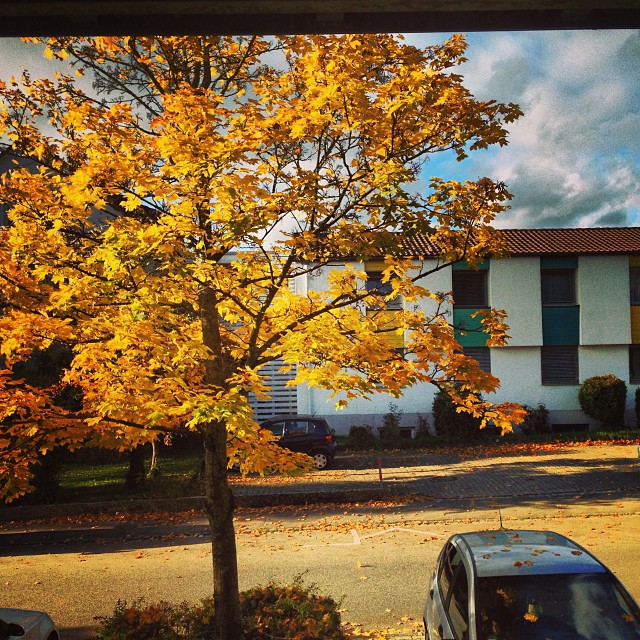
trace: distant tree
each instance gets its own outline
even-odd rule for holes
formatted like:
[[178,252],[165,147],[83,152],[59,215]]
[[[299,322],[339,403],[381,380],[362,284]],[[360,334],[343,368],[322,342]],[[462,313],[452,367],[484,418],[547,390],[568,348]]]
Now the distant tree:
[[[204,441],[206,502],[212,538],[216,623],[219,640],[242,637],[233,518],[234,502],[227,478],[228,466],[239,462],[244,472],[297,471],[308,458],[279,449],[254,420],[248,394],[264,397],[269,390],[260,370],[275,359],[296,370],[296,381],[333,390],[343,403],[383,391],[398,397],[407,386],[436,381],[466,413],[507,428],[523,414],[515,404],[490,405],[478,395],[495,391],[499,381],[461,353],[443,306],[448,296],[428,291],[428,274],[460,260],[473,264],[504,249],[499,235],[490,225],[511,198],[503,185],[486,178],[464,183],[433,178],[422,196],[413,187],[429,154],[451,149],[460,160],[470,151],[507,143],[505,125],[520,116],[518,106],[474,99],[453,69],[464,59],[465,42],[461,35],[422,51],[389,34],[291,37],[59,38],[47,41],[46,55],[73,61],[76,74],[92,73],[98,97],[85,94],[68,75],[0,84],[0,133],[13,154],[37,161],[37,171],[17,167],[1,181],[0,199],[9,205],[10,227],[0,233],[0,294],[7,304],[0,322],[1,348],[9,368],[56,340],[71,347],[73,355],[62,380],[82,390],[82,408],[76,412],[54,404],[50,390],[15,381],[8,371],[0,372],[0,418],[9,420],[0,437],[1,492],[6,498],[29,490],[29,464],[52,446],[96,444],[127,450],[184,426],[201,432]],[[380,287],[366,287],[366,274],[353,263],[332,271],[327,290],[295,292],[292,282],[353,259],[385,258]],[[397,237],[420,234],[440,250],[438,265],[417,267],[401,250]],[[441,304],[433,315],[407,309],[396,314],[392,328],[386,314],[374,312],[399,295],[410,301],[428,295]],[[482,312],[489,345],[505,343],[504,312]],[[396,351],[389,332],[406,332],[406,355]]]

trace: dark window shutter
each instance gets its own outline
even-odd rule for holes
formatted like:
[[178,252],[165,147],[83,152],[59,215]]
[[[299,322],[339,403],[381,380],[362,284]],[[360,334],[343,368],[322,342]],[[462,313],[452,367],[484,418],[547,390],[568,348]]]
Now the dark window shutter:
[[575,298],[574,269],[558,269],[556,270],[541,270],[541,279],[542,303],[544,305],[571,304],[575,304]]
[[555,346],[553,347],[543,347],[541,355],[542,373],[542,384],[578,384],[579,378],[578,346]]
[[491,352],[489,347],[464,347],[463,350],[464,354],[476,360],[479,364],[482,370],[488,373],[491,373]]
[[454,270],[452,274],[453,296],[455,305],[461,307],[469,307],[478,308],[488,306],[487,287],[487,271],[476,271]]
[[640,344],[629,345],[629,355],[630,377],[630,382],[635,383],[640,382]]
[[640,305],[640,268],[630,268],[630,305]]

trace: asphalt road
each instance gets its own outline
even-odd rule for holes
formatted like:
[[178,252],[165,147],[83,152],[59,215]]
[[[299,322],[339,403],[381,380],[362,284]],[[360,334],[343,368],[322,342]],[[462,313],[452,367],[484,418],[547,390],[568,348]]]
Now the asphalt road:
[[[241,589],[272,581],[289,582],[299,576],[341,602],[343,620],[364,625],[368,629],[390,629],[389,634],[418,634],[428,578],[444,540],[454,531],[496,528],[502,523],[509,528],[544,528],[568,535],[594,552],[613,570],[640,601],[640,562],[637,558],[637,546],[640,539],[640,501],[633,496],[609,495],[596,498],[569,496],[511,503],[499,513],[497,501],[468,499],[456,501],[325,508],[306,508],[242,510],[236,520]],[[162,600],[196,602],[211,593],[211,556],[203,518],[193,515],[185,519],[177,515],[167,520],[43,523],[36,527],[29,523],[0,531],[0,574],[3,585],[2,605],[47,610],[63,629],[63,640],[91,639],[96,616],[109,614],[119,598],[130,602],[142,597],[148,602]]]

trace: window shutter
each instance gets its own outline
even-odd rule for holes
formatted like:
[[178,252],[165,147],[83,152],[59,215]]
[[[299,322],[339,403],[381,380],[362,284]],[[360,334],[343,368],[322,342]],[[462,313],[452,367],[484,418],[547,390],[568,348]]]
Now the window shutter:
[[543,347],[541,352],[542,380],[542,384],[578,384],[579,378],[578,346],[556,346],[554,347]]
[[453,295],[455,305],[461,307],[469,307],[478,308],[487,306],[487,271],[474,271],[454,270],[452,273]]
[[464,347],[462,352],[466,355],[476,360],[479,364],[482,370],[488,373],[491,373],[491,352],[489,347]]
[[541,271],[541,279],[542,305],[568,304],[575,304],[574,270],[566,269],[564,270],[545,270]]

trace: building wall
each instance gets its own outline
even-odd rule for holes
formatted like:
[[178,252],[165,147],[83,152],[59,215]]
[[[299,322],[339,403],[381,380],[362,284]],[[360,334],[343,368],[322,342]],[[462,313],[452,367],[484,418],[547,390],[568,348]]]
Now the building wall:
[[500,260],[492,260],[489,272],[489,303],[493,308],[506,310],[508,314],[507,321],[510,336],[509,347],[536,346],[542,345],[542,319],[540,281],[540,260],[536,257],[523,257]]
[[[584,424],[594,427],[595,423],[581,412],[578,400],[579,384],[541,384],[541,348],[543,344],[543,326],[540,279],[540,259],[536,257],[517,257],[503,260],[491,260],[489,272],[489,302],[492,307],[507,310],[510,339],[507,346],[491,349],[491,370],[501,381],[498,391],[486,399],[495,402],[511,401],[535,407],[543,403],[549,410],[552,424]],[[616,375],[627,383],[627,425],[635,424],[634,397],[636,385],[629,384],[629,363],[628,346],[631,342],[631,321],[629,291],[629,256],[580,256],[576,276],[576,298],[579,326],[579,382],[592,376],[608,373]],[[429,384],[407,390],[399,400],[382,393],[369,400],[354,400],[343,410],[335,410],[336,398],[329,400],[330,392],[304,387],[298,388],[298,407],[301,412],[321,415],[327,418],[340,434],[347,434],[351,425],[370,425],[376,434],[393,404],[402,412],[401,425],[416,428],[420,416],[431,419],[431,409],[436,389]],[[449,292],[452,287],[452,270],[447,268],[430,276],[424,285],[432,291]],[[310,280],[307,286],[319,290],[326,287],[329,269]],[[435,310],[436,303],[431,298],[409,303],[429,314]]]
[[629,294],[629,256],[580,256],[578,265],[577,293],[581,316],[580,333],[580,345],[603,345],[610,344],[627,345],[631,343],[630,301]]

